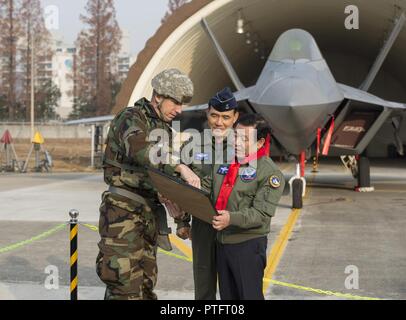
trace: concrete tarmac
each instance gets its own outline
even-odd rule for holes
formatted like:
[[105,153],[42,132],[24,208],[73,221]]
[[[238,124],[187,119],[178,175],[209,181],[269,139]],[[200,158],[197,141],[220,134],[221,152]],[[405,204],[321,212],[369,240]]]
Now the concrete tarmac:
[[[389,299],[406,299],[406,215],[406,162],[396,160],[372,160],[371,175],[372,183],[376,190],[372,193],[357,193],[353,191],[354,181],[351,176],[337,160],[321,162],[320,173],[313,174],[309,163],[306,174],[309,186],[303,209],[295,213],[290,207],[291,201],[286,189],[272,223],[268,246],[269,253],[278,251],[281,258],[271,257],[276,267],[272,280],[280,281],[271,283],[266,293],[266,299],[344,299],[361,297]],[[101,193],[106,189],[101,173],[93,174],[86,173],[54,174],[0,174],[0,278],[0,299],[43,299],[56,300],[69,298],[69,237],[68,226],[46,237],[14,247],[10,246],[32,238],[69,220],[68,211],[73,208],[80,210],[80,222],[97,225]],[[190,245],[190,241],[184,241],[181,247],[174,246],[173,256],[162,252],[158,253],[159,278],[156,292],[160,299],[193,299],[193,284],[192,263],[186,260],[182,247]],[[79,299],[103,299],[105,289],[95,273],[95,261],[97,254],[98,233],[84,226],[79,227]],[[50,266],[57,266],[58,289],[46,289],[48,275],[44,270]],[[280,165],[288,180],[294,170],[294,164],[284,162]],[[286,240],[282,236],[294,213],[298,215]],[[284,250],[277,250],[273,245],[282,243],[286,246]]]

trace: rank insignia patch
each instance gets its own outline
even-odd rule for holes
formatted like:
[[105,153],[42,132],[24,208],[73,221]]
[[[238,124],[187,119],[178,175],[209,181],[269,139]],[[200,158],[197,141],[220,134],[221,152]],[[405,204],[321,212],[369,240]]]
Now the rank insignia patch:
[[209,154],[205,153],[199,153],[195,155],[195,160],[200,161],[209,160]]

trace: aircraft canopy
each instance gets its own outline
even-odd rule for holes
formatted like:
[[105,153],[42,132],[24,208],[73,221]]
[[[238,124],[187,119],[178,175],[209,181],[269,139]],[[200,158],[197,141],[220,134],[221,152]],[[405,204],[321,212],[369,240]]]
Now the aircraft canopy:
[[306,31],[299,29],[293,29],[285,32],[279,37],[270,55],[270,60],[284,62],[294,61],[295,62],[306,62],[313,61],[322,60],[323,58],[319,49],[313,37]]

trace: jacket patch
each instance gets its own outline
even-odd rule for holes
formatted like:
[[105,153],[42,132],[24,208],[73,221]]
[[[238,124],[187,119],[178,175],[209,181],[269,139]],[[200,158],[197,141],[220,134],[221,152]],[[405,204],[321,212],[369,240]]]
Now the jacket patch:
[[245,182],[247,182],[255,180],[257,177],[257,173],[256,169],[252,168],[253,167],[249,167],[244,169],[241,175],[241,180]]
[[228,173],[229,169],[229,167],[227,166],[222,166],[218,169],[217,174],[224,175],[226,175]]
[[271,186],[271,187],[275,188],[279,188],[281,186],[281,182],[279,177],[275,175],[270,177],[269,182]]
[[208,160],[209,160],[209,154],[205,153],[197,153],[195,156],[195,160],[199,161]]

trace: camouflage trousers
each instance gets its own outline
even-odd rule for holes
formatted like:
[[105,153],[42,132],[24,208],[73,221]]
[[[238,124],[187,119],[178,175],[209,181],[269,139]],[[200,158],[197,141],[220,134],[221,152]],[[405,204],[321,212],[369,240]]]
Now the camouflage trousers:
[[106,285],[105,300],[156,300],[157,296],[153,291],[157,281],[157,264],[156,260],[157,248],[157,225],[155,216],[150,208],[114,194],[104,193],[100,211],[99,229],[101,240],[98,245],[100,250],[96,262],[96,270],[99,277]]

